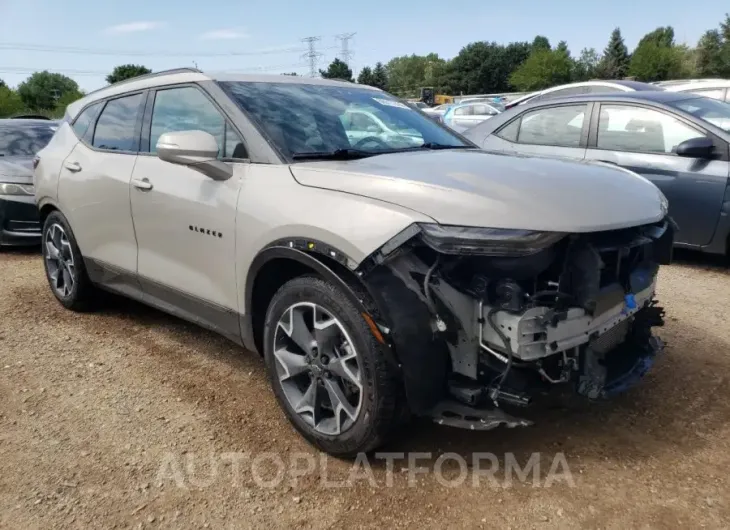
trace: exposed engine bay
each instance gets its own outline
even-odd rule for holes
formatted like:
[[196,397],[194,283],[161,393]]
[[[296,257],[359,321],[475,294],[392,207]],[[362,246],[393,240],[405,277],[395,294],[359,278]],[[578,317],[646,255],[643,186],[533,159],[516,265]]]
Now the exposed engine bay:
[[663,325],[663,312],[654,299],[659,265],[671,262],[674,226],[669,217],[659,223],[611,231],[575,234],[492,230],[486,238],[468,228],[413,225],[373,254],[358,272],[391,325],[386,331],[401,365],[409,402],[415,413],[434,416],[437,422],[472,429],[490,429],[499,425],[516,426],[530,424],[513,415],[516,409],[529,405],[557,387],[572,387],[578,394],[590,399],[606,398],[630,387],[647,372],[663,345],[650,328]]

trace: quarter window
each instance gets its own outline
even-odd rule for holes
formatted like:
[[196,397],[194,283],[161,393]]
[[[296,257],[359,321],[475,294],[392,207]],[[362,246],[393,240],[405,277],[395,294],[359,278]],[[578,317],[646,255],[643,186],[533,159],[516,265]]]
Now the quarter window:
[[508,125],[497,132],[497,136],[511,142],[516,142],[518,136],[520,125],[520,118],[514,120]]
[[90,126],[95,120],[101,107],[102,103],[96,103],[83,110],[73,123],[72,127],[75,133],[78,138],[87,140],[92,135],[86,133],[92,133],[94,128]]
[[597,148],[602,149],[656,153],[671,153],[675,151],[677,146],[684,141],[692,138],[705,137],[703,134],[666,113],[651,109],[630,106],[614,105],[602,105],[599,118],[599,128],[597,138]]
[[119,151],[138,151],[138,141],[136,133],[136,126],[138,114],[143,98],[142,93],[124,97],[108,101],[97,122],[93,137],[93,146],[97,148]]
[[521,120],[521,125],[517,137],[518,143],[568,147],[579,147],[585,117],[586,105],[570,105],[536,110],[524,114]]
[[246,153],[240,136],[227,124],[225,119],[215,106],[199,89],[192,87],[182,87],[157,91],[152,115],[149,150],[154,154],[160,136],[165,133],[192,130],[200,130],[211,134],[217,141],[219,148],[219,157],[226,158],[246,158]]

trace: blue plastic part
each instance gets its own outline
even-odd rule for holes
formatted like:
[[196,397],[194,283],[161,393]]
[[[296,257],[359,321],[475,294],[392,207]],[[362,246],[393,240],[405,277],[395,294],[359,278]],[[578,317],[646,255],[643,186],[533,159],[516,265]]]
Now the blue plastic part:
[[625,295],[625,308],[628,310],[632,310],[637,308],[637,304],[636,301],[635,296],[633,293],[629,293]]

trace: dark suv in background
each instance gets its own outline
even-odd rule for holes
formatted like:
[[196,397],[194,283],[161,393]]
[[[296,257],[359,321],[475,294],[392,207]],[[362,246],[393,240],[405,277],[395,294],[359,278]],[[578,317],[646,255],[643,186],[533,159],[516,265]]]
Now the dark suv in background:
[[54,120],[40,119],[0,119],[0,246],[33,245],[39,244],[41,235],[38,212],[34,200],[33,175],[33,159],[36,153],[48,144],[58,126]]

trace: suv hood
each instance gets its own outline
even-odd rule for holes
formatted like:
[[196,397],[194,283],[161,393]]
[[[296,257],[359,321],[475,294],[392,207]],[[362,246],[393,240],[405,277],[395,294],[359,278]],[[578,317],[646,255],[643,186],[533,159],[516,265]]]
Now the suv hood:
[[666,199],[652,183],[632,172],[603,163],[566,161],[491,153],[477,150],[442,150],[386,154],[358,160],[305,162],[290,165],[293,176],[301,185],[350,193],[392,203],[425,214],[441,224],[570,232],[589,232],[622,228],[657,222],[665,216],[667,211]]
[[33,184],[33,170],[32,163],[33,157],[8,156],[0,157],[0,182],[6,182],[21,184]]

